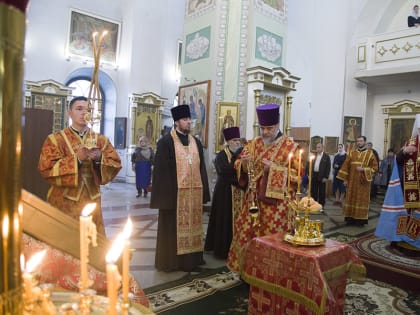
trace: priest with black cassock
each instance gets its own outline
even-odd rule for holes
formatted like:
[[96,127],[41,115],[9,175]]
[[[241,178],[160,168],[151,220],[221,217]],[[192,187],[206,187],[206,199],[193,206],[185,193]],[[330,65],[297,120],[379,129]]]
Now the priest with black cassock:
[[240,132],[238,127],[223,128],[223,135],[226,142],[225,148],[218,153],[214,163],[217,174],[217,179],[213,194],[211,210],[205,243],[205,251],[214,251],[214,255],[219,258],[226,259],[230,248],[233,232],[233,220],[234,216],[241,208],[243,191],[239,186],[237,172],[234,168],[234,164],[236,159],[242,150]]
[[168,134],[158,140],[153,173],[151,202],[149,207],[159,209],[159,213],[155,265],[158,270],[165,271],[194,271],[200,265],[204,264],[203,255],[202,222],[203,204],[210,200],[210,195],[202,145],[200,141],[191,135],[191,113],[188,105],[180,105],[170,109],[175,123],[175,128]]

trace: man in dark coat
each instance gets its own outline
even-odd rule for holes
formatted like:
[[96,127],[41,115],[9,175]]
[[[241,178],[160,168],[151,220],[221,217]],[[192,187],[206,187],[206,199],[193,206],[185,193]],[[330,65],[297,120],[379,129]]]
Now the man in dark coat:
[[228,255],[229,250],[232,239],[234,214],[239,211],[242,205],[242,191],[239,187],[236,171],[234,165],[236,159],[242,150],[241,145],[240,133],[238,127],[223,128],[223,135],[226,142],[226,147],[217,154],[214,162],[217,175],[217,179],[213,194],[211,211],[208,226],[205,243],[205,251],[214,251],[214,255],[219,258],[226,259]]
[[158,270],[169,271],[181,270],[189,272],[194,270],[199,265],[204,264],[203,255],[202,205],[210,200],[210,195],[202,145],[199,140],[190,135],[191,127],[191,115],[188,105],[179,105],[171,109],[172,115],[175,122],[175,129],[160,139],[157,144],[152,183],[151,208],[159,208],[159,213],[155,265]]
[[326,188],[326,183],[329,177],[331,168],[331,161],[329,156],[324,151],[323,144],[319,143],[316,146],[317,153],[313,164],[312,165],[311,192],[314,199],[324,207],[325,206]]

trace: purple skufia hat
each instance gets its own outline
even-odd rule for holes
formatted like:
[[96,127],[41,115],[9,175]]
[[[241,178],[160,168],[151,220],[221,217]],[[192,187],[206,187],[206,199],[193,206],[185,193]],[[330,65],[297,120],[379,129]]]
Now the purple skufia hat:
[[188,105],[179,105],[172,108],[171,109],[171,113],[174,121],[178,121],[179,119],[186,118],[191,118],[190,109]]
[[273,126],[279,123],[279,105],[275,104],[264,104],[262,105],[261,105],[256,108],[258,119],[260,126]]
[[228,141],[232,139],[239,138],[240,138],[240,132],[238,127],[231,127],[223,129],[223,134],[225,138],[226,141]]

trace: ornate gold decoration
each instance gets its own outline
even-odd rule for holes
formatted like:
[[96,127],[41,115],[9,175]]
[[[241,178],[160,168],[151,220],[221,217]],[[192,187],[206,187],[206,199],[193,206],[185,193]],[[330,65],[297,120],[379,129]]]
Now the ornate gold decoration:
[[406,44],[401,48],[407,52],[411,50],[413,47],[414,46],[407,41]]
[[[285,196],[288,201],[289,211],[293,211],[295,215],[291,225],[293,230],[289,233],[285,233],[284,239],[285,241],[294,245],[315,246],[323,245],[326,242],[322,232],[323,225],[323,221],[319,220],[311,220],[309,215],[319,213],[323,207],[312,198],[306,198],[308,197],[301,198],[301,193],[296,193],[296,200],[291,200],[289,195]],[[294,217],[293,216],[289,216],[289,220]]]
[[395,43],[391,48],[390,51],[395,55],[400,49]]
[[379,50],[377,51],[383,58],[384,55],[388,50],[384,48],[386,47],[382,46],[381,46]]

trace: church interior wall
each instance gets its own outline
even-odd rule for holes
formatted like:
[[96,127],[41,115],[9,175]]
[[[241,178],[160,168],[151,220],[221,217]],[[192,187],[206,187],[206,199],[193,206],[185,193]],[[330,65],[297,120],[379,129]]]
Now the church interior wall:
[[[296,86],[297,90],[294,94],[291,123],[292,126],[311,127],[311,136],[317,135],[324,136],[340,136],[342,123],[344,88],[344,78],[346,70],[346,51],[349,28],[345,15],[336,14],[339,12],[346,12],[349,6],[348,2],[330,1],[307,1],[302,2],[289,1],[288,15],[288,33],[287,37],[288,45],[287,50],[286,69],[302,78]],[[306,24],[302,21],[309,21],[310,27]],[[325,123],[327,118],[329,123]]]
[[[37,0],[31,1],[28,11],[28,23],[25,47],[25,80],[36,81],[50,79],[63,83],[70,73],[82,67],[93,67],[93,63],[75,57],[67,58],[65,51],[69,25],[69,10],[73,8],[100,17],[121,22],[121,39],[119,52],[118,69],[106,64],[101,66],[101,70],[109,76],[115,84],[117,95],[113,108],[113,117],[107,117],[112,120],[116,117],[129,117],[129,104],[128,95],[132,93],[152,92],[169,99],[171,103],[179,85],[178,78],[174,76],[174,71],[176,59],[176,43],[182,36],[185,2],[181,0],[174,1],[164,0],[150,2],[127,0],[79,1],[67,0],[59,1]],[[113,125],[106,129],[104,133],[112,139],[114,133]]]
[[[382,111],[382,106],[393,104],[400,101],[407,100],[418,101],[420,98],[420,87],[414,82],[410,84],[405,83],[400,85],[395,84],[391,87],[385,87],[368,90],[369,95],[368,99],[366,120],[371,122],[369,125],[365,126],[367,138],[372,141],[381,158],[389,147],[384,147],[384,140],[385,130],[384,119],[388,117]],[[400,148],[393,148],[397,150]]]

